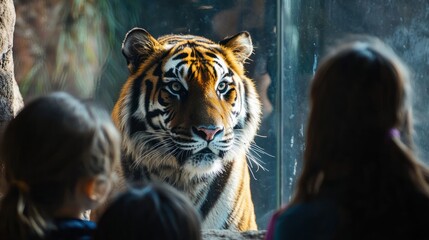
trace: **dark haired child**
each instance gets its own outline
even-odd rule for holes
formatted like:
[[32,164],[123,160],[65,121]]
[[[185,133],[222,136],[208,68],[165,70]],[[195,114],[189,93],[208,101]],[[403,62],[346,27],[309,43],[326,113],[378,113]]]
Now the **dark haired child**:
[[409,78],[407,68],[390,48],[376,38],[364,37],[342,44],[325,57],[312,80],[310,92],[310,112],[308,121],[302,173],[299,178],[295,194],[288,206],[274,215],[266,239],[429,239],[429,235],[427,231],[429,211],[429,198],[428,169],[416,157],[412,144],[411,106],[409,98]]
[[141,188],[134,188],[122,194],[116,199],[112,203],[104,213],[98,223],[98,227],[95,240],[115,240],[119,239],[136,240],[142,239],[153,240],[201,240],[201,229],[200,218],[194,207],[186,197],[170,186],[163,183],[151,183]]

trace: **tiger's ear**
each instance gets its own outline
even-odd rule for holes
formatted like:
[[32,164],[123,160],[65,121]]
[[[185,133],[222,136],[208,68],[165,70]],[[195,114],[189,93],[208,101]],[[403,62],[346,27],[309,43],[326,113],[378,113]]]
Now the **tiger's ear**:
[[247,58],[251,55],[253,51],[253,47],[251,38],[249,33],[245,31],[237,34],[231,37],[225,39],[219,42],[219,44],[223,46],[232,50],[234,54],[238,61],[244,63]]
[[123,41],[122,46],[122,52],[126,59],[128,67],[131,73],[135,72],[140,64],[147,59],[150,55],[154,53],[156,49],[160,46],[159,42],[150,34],[145,30],[141,28],[132,28],[126,35]]

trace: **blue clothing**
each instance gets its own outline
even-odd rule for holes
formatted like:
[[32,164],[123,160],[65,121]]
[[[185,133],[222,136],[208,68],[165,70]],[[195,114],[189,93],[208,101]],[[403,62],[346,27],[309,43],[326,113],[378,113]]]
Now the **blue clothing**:
[[274,231],[272,234],[274,240],[324,240],[333,239],[340,220],[338,208],[334,200],[327,198],[321,198],[308,202],[296,204],[286,208],[285,210],[278,215],[273,227]]
[[51,231],[47,235],[47,240],[91,240],[95,231],[96,227],[95,222],[90,221],[86,220],[76,219],[56,219],[54,222],[56,229]]

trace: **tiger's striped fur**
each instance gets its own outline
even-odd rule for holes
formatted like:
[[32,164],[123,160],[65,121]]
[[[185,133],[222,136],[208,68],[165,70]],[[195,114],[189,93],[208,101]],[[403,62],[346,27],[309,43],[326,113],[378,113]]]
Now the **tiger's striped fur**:
[[123,139],[123,157],[122,164],[125,176],[128,181],[136,181],[157,179],[168,183],[185,193],[202,214],[204,229],[257,230],[249,183],[250,179],[246,155],[257,131],[260,122],[261,108],[253,82],[245,76],[243,65],[253,50],[250,36],[246,31],[217,43],[202,37],[187,35],[167,35],[156,39],[143,29],[133,28],[125,37],[122,50],[128,64],[130,75],[123,87],[119,98],[112,113],[113,120],[122,133]]

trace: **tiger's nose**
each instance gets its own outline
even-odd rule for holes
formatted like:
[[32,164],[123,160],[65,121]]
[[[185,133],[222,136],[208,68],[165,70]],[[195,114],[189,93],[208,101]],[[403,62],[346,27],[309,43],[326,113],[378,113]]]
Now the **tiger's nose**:
[[198,127],[192,127],[193,132],[197,135],[203,139],[207,140],[205,141],[210,141],[214,139],[216,135],[219,135],[222,131],[223,133],[223,129],[222,127],[212,126],[209,127],[205,126],[202,126]]

